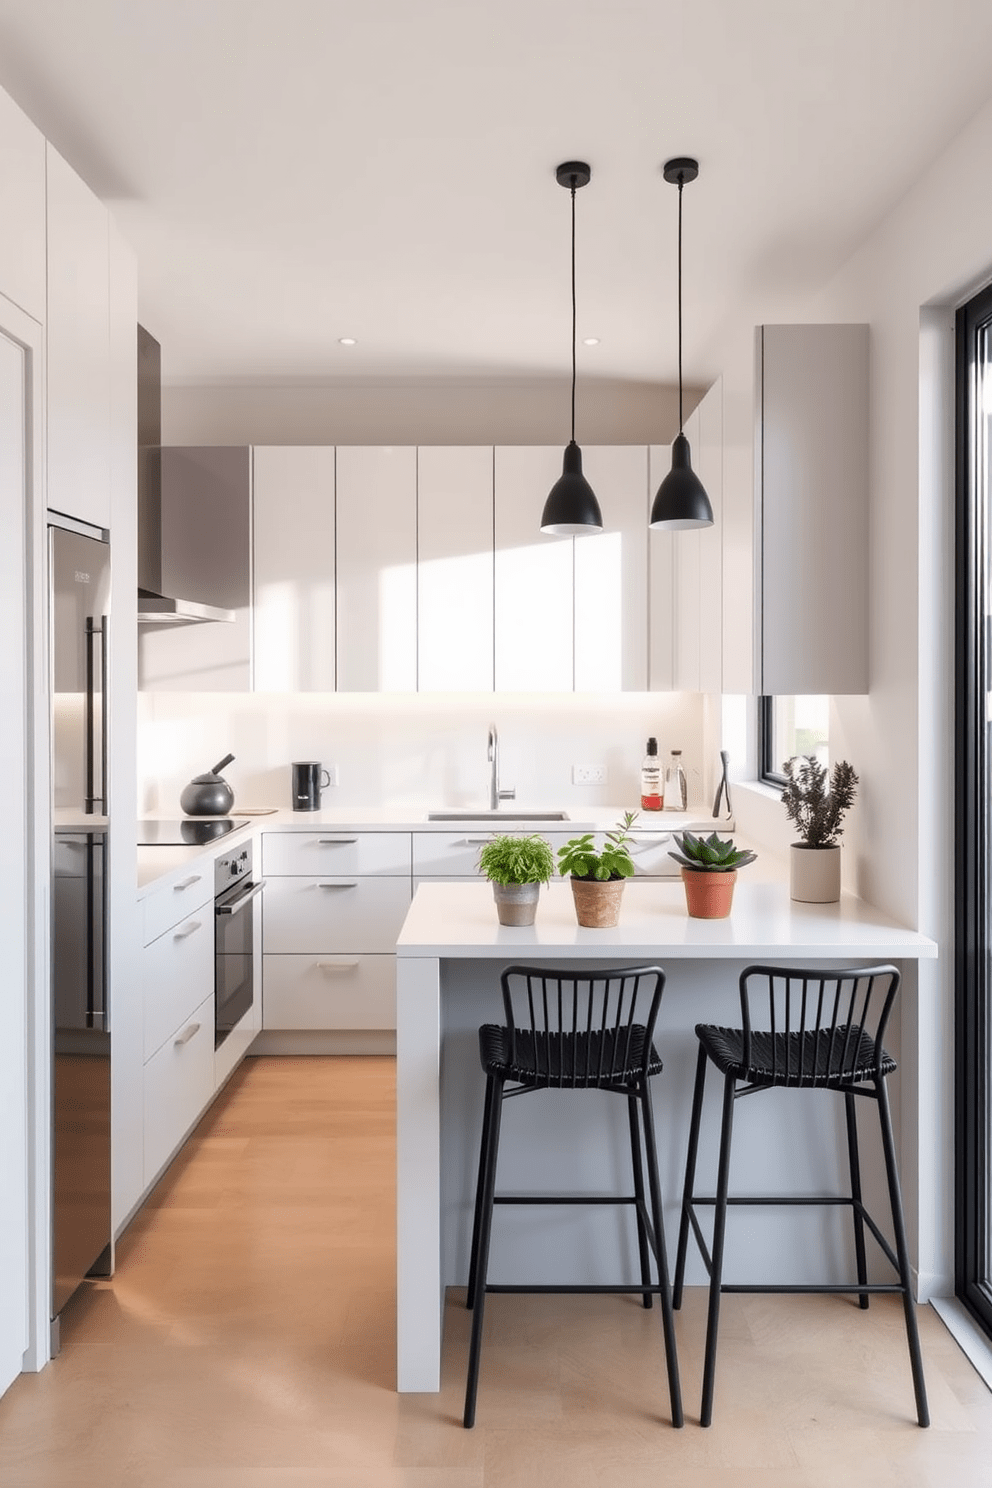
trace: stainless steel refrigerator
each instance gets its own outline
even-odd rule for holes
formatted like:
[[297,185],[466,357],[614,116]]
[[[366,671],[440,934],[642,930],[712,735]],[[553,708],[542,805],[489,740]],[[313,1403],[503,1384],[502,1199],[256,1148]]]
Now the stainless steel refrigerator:
[[[98,529],[52,516],[49,528],[49,590],[53,808],[52,982],[53,1072],[53,1320],[87,1274],[106,1274],[112,1269],[110,1105],[110,1032],[107,1002],[108,695],[106,686],[110,576],[109,544]],[[53,1346],[58,1349],[58,1324],[53,1322]]]

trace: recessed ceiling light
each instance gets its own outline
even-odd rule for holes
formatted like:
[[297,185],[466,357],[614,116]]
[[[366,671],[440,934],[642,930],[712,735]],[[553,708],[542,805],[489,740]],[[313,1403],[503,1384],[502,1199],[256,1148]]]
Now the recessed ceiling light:
[[600,338],[596,337],[587,337],[583,339],[583,344],[590,347],[600,345]]
[[344,347],[352,347],[358,344],[356,338],[346,336],[339,338],[339,344]]

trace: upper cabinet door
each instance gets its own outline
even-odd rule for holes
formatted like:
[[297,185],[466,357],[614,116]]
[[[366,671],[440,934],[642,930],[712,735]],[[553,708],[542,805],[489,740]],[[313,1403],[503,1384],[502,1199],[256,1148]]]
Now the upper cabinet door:
[[868,418],[869,370],[867,325],[769,325],[757,329],[755,476],[758,557],[756,689],[764,695],[867,693],[868,687]]
[[417,686],[417,612],[416,449],[412,447],[337,447],[337,688],[342,691],[414,691]]
[[46,257],[45,140],[41,133],[0,88],[0,200],[4,204],[0,216],[0,292],[41,323],[46,319]]
[[675,577],[675,540],[679,534],[649,527],[650,511],[658,487],[671,468],[671,446],[650,446],[648,453],[648,490],[644,518],[648,534],[648,607],[649,687],[650,691],[667,692],[675,690],[676,610]]
[[648,542],[647,509],[648,460],[645,446],[590,447],[583,450],[583,470],[599,502],[604,524],[603,533],[577,538],[574,543],[574,684],[576,691],[644,691],[648,684]]
[[335,686],[335,452],[333,447],[255,447],[253,452],[254,640],[254,690],[286,692],[331,691]]
[[724,593],[723,557],[724,525],[723,514],[723,385],[720,377],[709,389],[697,407],[697,442],[691,447],[694,468],[710,500],[714,517],[713,526],[697,529],[694,535],[698,553],[698,584],[693,594],[684,595],[685,602],[694,604],[699,635],[697,691],[720,694],[723,689],[723,615]]
[[418,560],[418,685],[420,691],[492,691],[494,683],[493,555],[494,541],[493,449],[487,447],[420,447],[417,452]]
[[109,302],[109,218],[106,208],[54,149],[47,144],[47,317],[48,505],[52,509],[108,529],[110,525],[110,325]]
[[495,686],[497,691],[573,691],[574,681],[573,610],[573,539],[544,536],[540,530],[540,519],[548,493],[562,473],[562,448],[528,447],[496,447],[495,452]]

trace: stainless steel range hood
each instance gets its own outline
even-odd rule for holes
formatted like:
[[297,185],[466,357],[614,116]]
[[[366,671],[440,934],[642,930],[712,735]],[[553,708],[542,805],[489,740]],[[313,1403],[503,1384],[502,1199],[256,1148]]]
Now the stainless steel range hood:
[[211,622],[233,623],[237,618],[234,610],[171,594],[162,594],[162,466],[161,443],[161,356],[159,343],[140,324],[138,328],[138,592],[137,615],[139,625],[159,626]]

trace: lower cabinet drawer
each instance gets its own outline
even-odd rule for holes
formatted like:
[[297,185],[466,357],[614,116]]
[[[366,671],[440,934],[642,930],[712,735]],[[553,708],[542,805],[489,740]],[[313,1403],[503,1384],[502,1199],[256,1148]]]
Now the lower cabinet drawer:
[[330,878],[278,877],[267,880],[263,898],[263,945],[266,953],[318,953],[322,952],[391,953],[411,901],[410,877]]
[[214,984],[214,912],[211,901],[144,948],[141,954],[144,1031],[144,1060],[148,1059],[190,1016],[207,995],[212,995]]
[[144,1066],[144,1182],[150,1183],[212,1098],[214,1090],[214,1021],[212,993]]
[[263,958],[263,1030],[391,1029],[395,1027],[395,957],[391,955],[344,956],[337,955],[266,954]]

